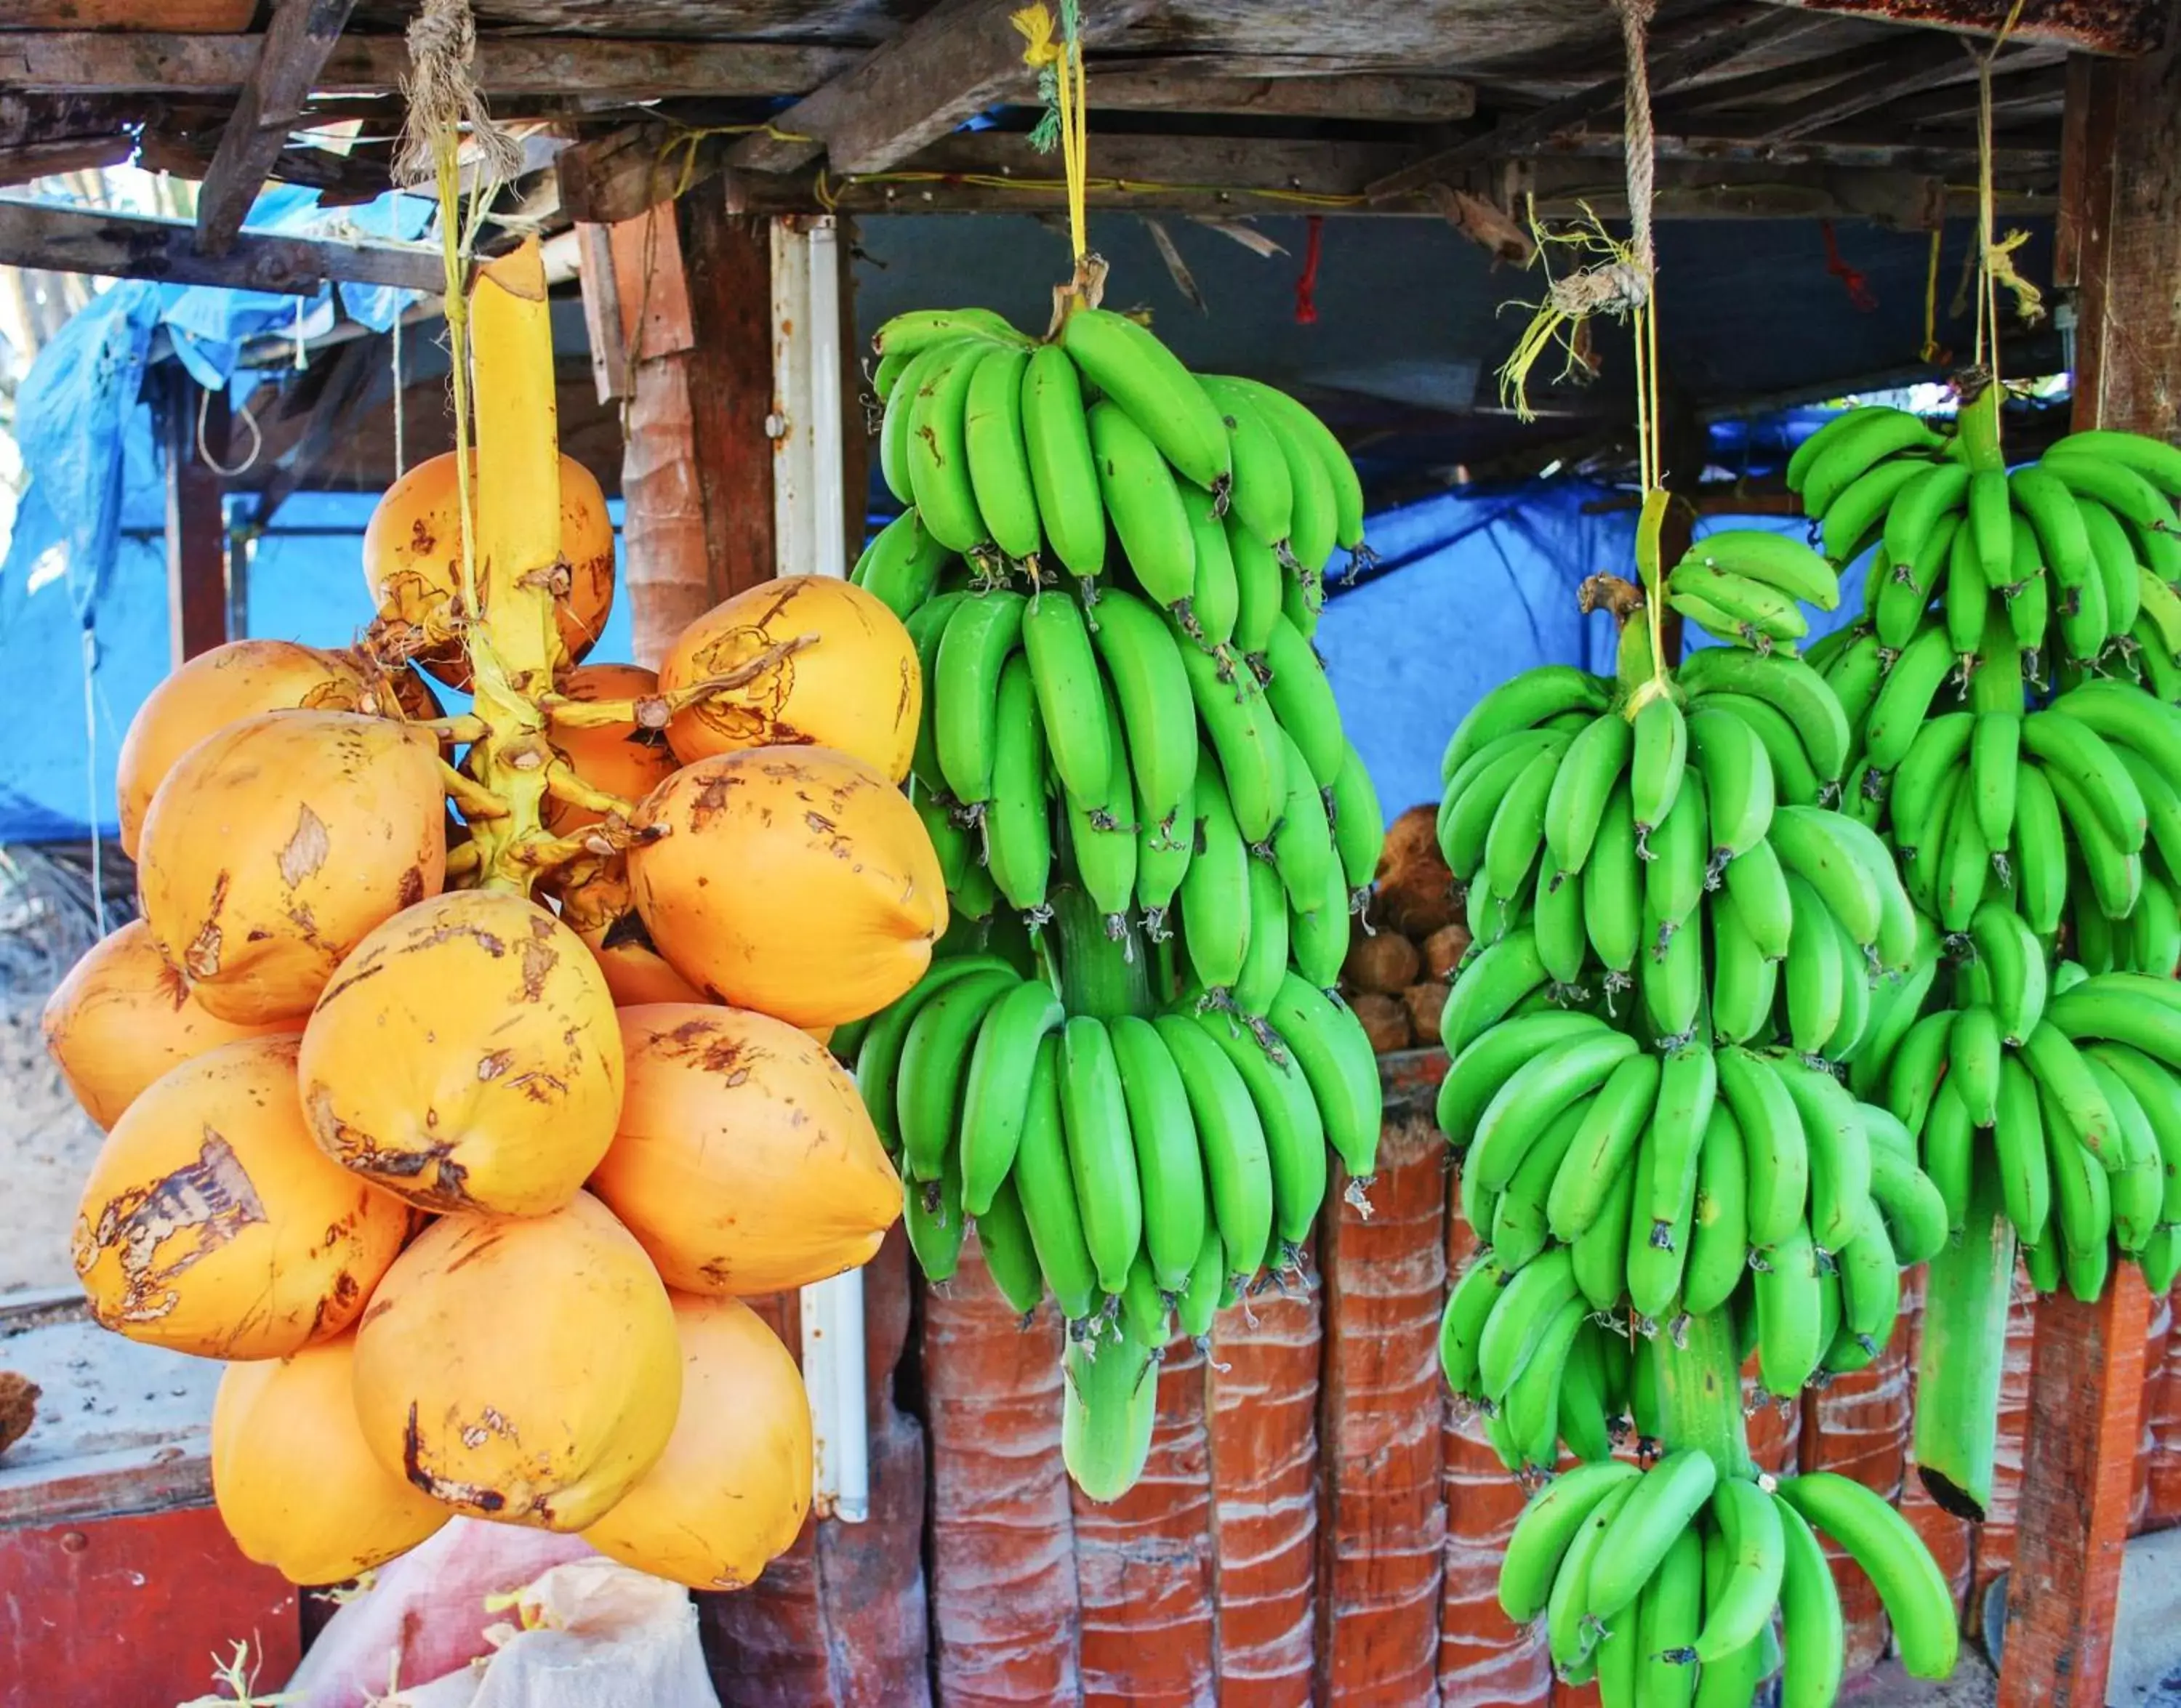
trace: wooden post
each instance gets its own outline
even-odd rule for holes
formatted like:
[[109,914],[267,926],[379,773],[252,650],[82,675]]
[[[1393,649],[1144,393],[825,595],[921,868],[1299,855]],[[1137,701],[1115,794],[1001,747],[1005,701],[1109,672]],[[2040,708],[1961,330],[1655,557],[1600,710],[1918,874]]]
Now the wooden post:
[[222,505],[223,482],[198,456],[197,421],[201,399],[204,406],[203,446],[213,459],[222,458],[228,440],[229,408],[224,393],[206,394],[178,366],[171,371],[165,387],[166,529],[171,664],[175,668],[227,639],[226,532]]
[[[2134,1264],[2119,1264],[2101,1301],[2087,1307],[2062,1294],[2040,1302],[2035,1337],[2016,1559],[2010,1586],[1998,1708],[2096,1708],[2104,1704],[2139,1424],[2149,1298]],[[2181,263],[2181,134],[2173,123],[2181,80],[2169,3],[2167,47],[2140,61],[2076,61],[2068,80],[2061,275],[2079,287],[2074,426],[2131,429],[2172,441],[2181,427],[2181,306],[2172,288]]]
[[724,196],[715,190],[684,197],[675,208],[688,298],[692,344],[687,360],[690,414],[708,559],[715,601],[772,578],[777,572],[772,444],[774,371],[771,325],[772,267],[770,218],[729,212]]

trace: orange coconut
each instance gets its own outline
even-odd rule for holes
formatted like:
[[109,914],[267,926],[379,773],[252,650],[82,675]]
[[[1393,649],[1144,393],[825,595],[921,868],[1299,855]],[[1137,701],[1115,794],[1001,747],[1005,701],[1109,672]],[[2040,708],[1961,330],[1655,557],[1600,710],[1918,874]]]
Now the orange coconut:
[[218,731],[183,756],[154,798],[144,825],[137,881],[151,938],[208,1011],[229,1021],[254,1025],[305,1013],[343,957],[377,924],[443,887],[445,816],[435,747],[429,734],[400,723],[348,714],[285,710],[251,718]]
[[[627,724],[592,728],[555,728],[551,740],[583,782],[632,802],[639,801],[676,769],[679,763],[661,731]],[[568,698],[587,703],[655,696],[659,685],[654,672],[632,664],[583,664],[564,674],[556,686]],[[602,818],[598,812],[548,796],[542,809],[545,828],[556,835],[566,835]]]
[[[367,583],[383,617],[441,631],[459,625],[461,580],[460,515],[454,452],[446,452],[417,465],[387,490],[366,526],[363,556]],[[555,616],[563,664],[580,661],[601,634],[612,603],[615,577],[613,531],[601,488],[587,469],[564,454],[560,460],[561,554],[569,569],[570,586],[556,600]],[[450,644],[417,654],[417,662],[448,686],[466,687],[470,676],[467,657]]]
[[613,1508],[583,1534],[601,1552],[643,1571],[701,1590],[737,1590],[754,1583],[767,1562],[793,1544],[809,1507],[813,1476],[812,1423],[808,1397],[797,1364],[766,1324],[738,1300],[674,1294],[673,1306],[684,1367],[680,1416],[662,1457]]
[[399,1555],[429,1537],[453,1515],[449,1508],[387,1472],[367,1448],[356,1413],[352,1380],[354,1335],[308,1346],[283,1359],[229,1364],[218,1386],[212,1419],[211,1458],[214,1496],[223,1523],[244,1555],[300,1584],[337,1584]]
[[577,935],[549,912],[516,895],[475,889],[446,893],[403,911],[368,934],[340,966],[317,1002],[302,1037],[299,1070],[304,1111],[320,1148],[350,1170],[425,1209],[535,1215],[558,1208],[575,1194],[611,1142],[621,1102],[622,1052],[611,994],[601,970]]
[[686,981],[659,953],[630,896],[624,859],[617,857],[601,862],[595,869],[560,894],[562,920],[582,939],[602,971],[616,1008],[660,1002],[704,1003],[707,995]]
[[284,641],[254,639],[225,642],[188,661],[157,685],[141,705],[124,739],[116,766],[120,843],[132,859],[138,857],[141,824],[154,792],[181,756],[205,737],[243,719],[276,710],[296,708],[348,712],[392,710],[381,705],[365,673],[351,658]]
[[619,1131],[591,1186],[643,1244],[670,1287],[691,1292],[754,1295],[808,1284],[867,1263],[901,1209],[901,1186],[851,1079],[823,1046],[795,1028],[757,1013],[704,1006],[659,1005],[621,1011],[628,1080]]
[[449,1217],[429,1226],[388,1272],[357,1333],[353,1395],[367,1446],[387,1472],[469,1515],[566,1532],[599,1520],[659,1458],[674,1427],[682,1391],[682,1361],[669,1297],[643,1249],[598,1199],[582,1193],[558,1210],[537,1218]]
[[936,856],[914,807],[884,774],[855,758],[823,747],[763,747],[702,759],[679,770],[649,796],[633,820],[643,837],[627,856],[632,895],[658,949],[689,983],[724,1000],[802,1025],[830,1025],[871,1014],[906,991],[923,972],[947,920],[947,896]]
[[161,957],[142,920],[124,925],[86,951],[49,997],[41,1019],[47,1048],[86,1114],[102,1128],[109,1128],[140,1094],[169,1069],[222,1044],[272,1032],[301,1030],[294,1019],[248,1026],[219,1019],[195,1000],[180,975]]
[[902,622],[882,601],[844,580],[800,576],[765,582],[729,599],[687,625],[660,666],[660,686],[669,691],[725,675],[773,646],[810,636],[810,642],[743,686],[701,701],[676,715],[668,728],[673,750],[685,763],[717,753],[766,746],[820,745],[853,753],[898,782],[907,775],[919,719],[923,688],[915,647]]
[[408,1207],[330,1162],[311,1140],[296,1091],[297,1038],[281,1035],[224,1044],[174,1069],[139,1095],[117,1122],[92,1164],[80,1205],[72,1247],[75,1266],[98,1321],[130,1338],[201,1356],[236,1359],[278,1358],[340,1331],[356,1316],[399,1250],[410,1225]]

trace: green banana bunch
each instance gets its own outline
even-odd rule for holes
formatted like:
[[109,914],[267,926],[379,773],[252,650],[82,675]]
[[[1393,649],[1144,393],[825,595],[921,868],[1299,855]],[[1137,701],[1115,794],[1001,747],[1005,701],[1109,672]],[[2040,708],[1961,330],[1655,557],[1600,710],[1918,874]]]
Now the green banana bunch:
[[[1958,1656],[1957,1621],[1947,1581],[1909,1523],[1882,1497],[1849,1479],[1822,1471],[1781,1479],[1753,1476],[1743,1465],[1724,1471],[1703,1446],[1670,1452],[1647,1472],[1621,1460],[1582,1464],[1554,1479],[1532,1497],[1510,1537],[1499,1581],[1501,1607],[1518,1624],[1544,1618],[1555,1669],[1571,1681],[1594,1675],[1607,1705],[1694,1701],[1746,1708],[1769,1673],[1784,1667],[1783,1703],[1824,1708],[1836,1699],[1841,1683],[1842,1617],[1833,1573],[1814,1534],[1819,1529],[1866,1573],[1892,1623],[1902,1661],[1913,1677],[1946,1678]],[[1775,1614],[1781,1623],[1777,1658],[1766,1656]]]

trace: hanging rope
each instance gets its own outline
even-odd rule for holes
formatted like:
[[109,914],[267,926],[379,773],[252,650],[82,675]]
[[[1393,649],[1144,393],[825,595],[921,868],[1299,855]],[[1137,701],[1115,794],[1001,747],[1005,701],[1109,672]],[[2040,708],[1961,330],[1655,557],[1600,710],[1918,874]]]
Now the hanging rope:
[[2027,231],[2011,230],[2004,240],[1995,240],[1996,195],[1994,182],[1993,68],[2024,11],[2025,0],[2016,0],[1989,47],[1978,57],[1979,131],[1979,288],[1977,294],[1976,361],[1989,368],[1993,384],[2000,379],[1997,344],[2000,289],[2004,287],[2014,298],[2018,314],[2024,322],[2034,322],[2043,315],[2041,293],[2016,270],[2012,256],[2027,240]]
[[233,479],[248,471],[255,464],[262,449],[262,437],[249,404],[245,403],[237,417],[248,432],[252,440],[251,450],[238,465],[223,466],[209,451],[207,438],[207,411],[212,393],[200,387],[195,422],[195,446],[200,463],[222,479]]
[[1041,0],[1011,14],[1011,23],[1026,41],[1023,60],[1039,71],[1039,91],[1045,111],[1030,138],[1033,147],[1049,153],[1057,142],[1062,156],[1074,272],[1070,284],[1055,290],[1055,328],[1075,302],[1097,303],[1102,294],[1106,265],[1090,251],[1087,240],[1087,108],[1079,0],[1061,0],[1057,25],[1051,8]]
[[1924,302],[1924,334],[1919,358],[1929,365],[1945,366],[1950,359],[1951,352],[1939,344],[1936,333],[1938,289],[1942,252],[1943,221],[1931,232]]
[[393,426],[395,473],[397,482],[406,471],[405,416],[403,404],[403,363],[402,354],[403,315],[397,308],[391,328],[391,360],[394,416]]
[[[467,0],[426,0],[406,36],[412,66],[401,87],[407,110],[392,173],[395,184],[407,188],[431,183],[438,199],[454,411],[463,608],[470,614],[478,611],[472,480],[467,278],[468,263],[494,190],[520,173],[522,151],[516,140],[493,122],[469,69],[477,47],[474,21]],[[464,134],[469,137],[474,182],[466,218],[460,201]]]

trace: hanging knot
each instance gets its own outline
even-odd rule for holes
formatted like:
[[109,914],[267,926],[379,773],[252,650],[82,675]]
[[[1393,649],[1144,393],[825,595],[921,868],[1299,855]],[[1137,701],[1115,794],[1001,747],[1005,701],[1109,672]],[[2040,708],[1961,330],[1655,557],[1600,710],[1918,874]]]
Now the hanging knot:
[[1323,216],[1314,214],[1307,218],[1305,256],[1301,269],[1296,281],[1294,319],[1297,324],[1315,324],[1318,317],[1315,300],[1315,291],[1322,251]]
[[1632,261],[1616,261],[1596,266],[1553,280],[1548,292],[1553,307],[1570,319],[1579,319],[1602,312],[1621,317],[1645,306],[1649,299],[1648,280],[1643,270]]
[[1828,274],[1841,280],[1852,306],[1860,312],[1871,313],[1878,308],[1880,302],[1869,286],[1865,274],[1847,262],[1839,248],[1832,221],[1820,220],[1819,229],[1826,257],[1825,265]]
[[470,69],[476,49],[475,23],[467,0],[425,0],[406,35],[412,68],[400,85],[407,110],[392,174],[395,184],[412,187],[433,182],[441,168],[441,150],[461,131],[467,131],[481,176],[494,184],[510,181],[520,174],[523,153],[517,140],[492,120]]
[[2042,291],[2017,271],[2013,258],[2015,251],[2026,243],[2030,234],[2018,228],[1991,245],[1987,262],[1993,283],[2013,295],[2018,317],[2027,324],[2034,324],[2046,316]]

